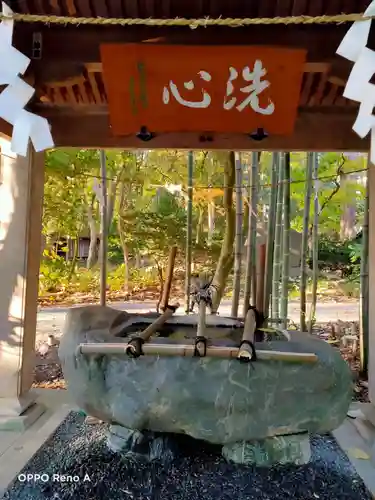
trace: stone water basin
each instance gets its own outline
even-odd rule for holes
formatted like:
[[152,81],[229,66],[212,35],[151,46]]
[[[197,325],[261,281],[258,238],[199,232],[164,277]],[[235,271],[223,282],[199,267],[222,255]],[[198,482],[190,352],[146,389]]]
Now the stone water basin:
[[[280,336],[271,341],[256,342],[256,349],[317,354],[317,363],[309,363],[260,360],[246,365],[234,359],[148,356],[132,359],[123,354],[77,354],[77,347],[82,343],[128,342],[129,336],[141,331],[158,316],[154,314],[137,315],[99,306],[85,306],[68,311],[59,351],[68,390],[79,407],[87,413],[111,424],[111,433],[126,447],[132,442],[141,440],[143,431],[186,434],[194,438],[223,445],[223,455],[234,462],[265,464],[280,462],[305,463],[309,458],[308,434],[328,432],[338,427],[345,418],[352,398],[352,380],[349,367],[334,348],[320,339],[298,332],[290,332],[290,342]],[[233,319],[207,316],[207,335],[215,345],[238,346],[242,336],[242,323]],[[151,343],[188,343],[196,334],[196,317],[177,316],[170,319]]]

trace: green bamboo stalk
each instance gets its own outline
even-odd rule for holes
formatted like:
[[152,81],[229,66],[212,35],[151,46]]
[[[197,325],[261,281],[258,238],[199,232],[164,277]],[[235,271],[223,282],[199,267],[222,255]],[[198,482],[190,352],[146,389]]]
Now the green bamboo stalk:
[[311,153],[307,153],[306,185],[305,196],[305,201],[303,221],[303,229],[301,247],[301,268],[300,291],[300,325],[301,331],[306,331],[306,299],[307,277],[306,260],[307,262],[308,246],[309,222],[312,185],[313,157]]
[[290,267],[290,212],[291,208],[290,201],[290,187],[291,177],[290,156],[289,152],[284,154],[283,162],[284,164],[284,174],[283,197],[284,213],[283,236],[283,251],[282,274],[281,297],[280,315],[283,321],[282,326],[287,329],[288,309],[289,279]]
[[248,242],[247,250],[246,267],[243,312],[243,317],[246,316],[250,303],[251,297],[255,304],[256,297],[256,293],[254,293],[254,282],[256,282],[256,247],[257,225],[258,182],[259,160],[259,152],[253,152],[252,155],[251,168],[249,174],[249,195],[250,203],[249,218],[247,244]]
[[243,179],[241,158],[239,153],[235,153],[235,182],[236,204],[236,215],[235,238],[234,272],[232,304],[231,313],[231,317],[237,317],[238,313],[241,279],[242,244],[243,218],[243,194],[242,190]]
[[[277,190],[278,168],[278,153],[273,153],[272,158],[271,183],[271,189],[269,197],[269,210],[267,232],[266,264],[265,271],[265,280],[264,303],[263,309],[266,316],[268,316],[269,310],[272,287],[273,265],[273,260],[275,237],[276,210],[277,200]],[[272,310],[271,312],[271,318],[272,316]]]
[[277,166],[278,172],[277,195],[276,211],[275,236],[273,266],[272,295],[272,313],[273,319],[279,319],[279,294],[281,270],[281,261],[280,263],[281,251],[282,225],[283,193],[283,165],[282,165],[280,153],[277,153]]
[[364,219],[362,233],[362,252],[361,259],[360,282],[360,372],[361,376],[366,376],[368,372],[369,332],[369,294],[368,290],[369,286],[368,265],[369,251],[369,179],[367,175],[366,187],[366,191],[364,211]]
[[251,275],[252,273],[251,286],[251,299],[253,304],[256,305],[257,289],[257,277],[258,259],[257,236],[257,227],[259,215],[258,205],[259,197],[259,182],[260,160],[260,155],[259,151],[252,154],[252,162],[253,166],[252,175],[252,206],[251,229],[251,264],[252,268]]
[[193,177],[194,155],[193,151],[188,151],[188,181],[187,192],[188,196],[187,207],[187,217],[186,240],[186,259],[185,292],[185,311],[188,315],[190,308],[191,275],[192,259],[192,229],[193,197]]
[[312,246],[312,264],[313,268],[312,287],[312,295],[310,311],[310,315],[308,329],[309,333],[312,333],[313,326],[316,319],[317,292],[318,282],[318,221],[319,215],[318,180],[318,172],[320,155],[317,153],[312,153],[313,170],[314,188],[313,218],[312,237],[311,248]]
[[105,306],[106,304],[107,276],[108,245],[108,235],[107,202],[108,198],[107,187],[107,183],[106,154],[105,150],[100,150],[101,191],[101,199],[100,206],[101,212],[100,229],[101,233],[100,252],[99,258],[100,264],[100,305]]

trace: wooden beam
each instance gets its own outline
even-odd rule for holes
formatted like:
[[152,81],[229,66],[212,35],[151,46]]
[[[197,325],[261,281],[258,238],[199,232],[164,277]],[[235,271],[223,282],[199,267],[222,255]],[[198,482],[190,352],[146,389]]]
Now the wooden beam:
[[2,119],[0,119],[0,137],[5,139],[10,140],[12,135],[12,126],[6,122]]
[[328,81],[334,85],[340,86],[341,87],[345,87],[346,85],[346,80],[343,79],[336,76],[332,76],[328,78]]
[[[304,65],[304,73],[328,73],[331,69],[331,63],[327,62],[309,62]],[[94,63],[89,63],[85,64],[85,68],[88,73],[102,73],[103,68],[101,62]]]
[[[32,57],[33,33],[42,33],[42,59],[33,60],[29,72],[34,72],[38,84],[54,81],[61,81],[67,78],[81,75],[86,64],[100,63],[100,43],[142,43],[196,45],[265,45],[300,48],[308,49],[308,62],[319,64],[317,71],[326,71],[321,63],[335,63],[332,75],[341,77],[349,72],[351,64],[334,54],[347,30],[347,25],[332,26],[326,25],[253,26],[244,28],[211,27],[194,29],[173,27],[172,28],[133,26],[126,27],[116,26],[106,27],[84,26],[52,26],[16,23],[14,37],[14,45],[27,56]],[[375,40],[375,31],[370,36],[369,47]]]
[[324,62],[333,58],[336,50],[347,30],[347,25],[331,26],[300,25],[252,26],[244,28],[211,27],[194,29],[173,27],[169,28],[131,27],[112,26],[108,27],[82,26],[45,26],[17,23],[15,27],[14,45],[27,56],[32,57],[32,34],[38,32],[42,34],[42,59],[33,61],[34,66],[42,68],[50,63],[55,64],[100,62],[99,46],[103,43],[144,43],[198,45],[270,45],[287,47],[304,48],[308,49],[308,60],[312,62]]
[[79,75],[81,76],[72,77],[62,81],[56,81],[47,83],[46,85],[50,87],[60,88],[69,86],[78,85],[79,85],[85,82],[85,79],[83,75]]
[[255,141],[245,135],[237,134],[214,134],[209,138],[204,138],[201,133],[159,134],[149,142],[143,142],[134,136],[116,137],[111,134],[109,119],[104,107],[100,107],[101,112],[97,114],[72,113],[67,110],[58,114],[51,108],[42,113],[39,107],[38,112],[47,116],[52,126],[52,133],[57,147],[117,148],[130,149],[162,149],[166,148],[179,149],[210,149],[238,150],[313,151],[368,151],[369,145],[368,140],[361,140],[352,130],[356,115],[356,109],[349,108],[344,112],[332,112],[327,114],[314,110],[300,110],[293,136],[272,136],[260,142]]

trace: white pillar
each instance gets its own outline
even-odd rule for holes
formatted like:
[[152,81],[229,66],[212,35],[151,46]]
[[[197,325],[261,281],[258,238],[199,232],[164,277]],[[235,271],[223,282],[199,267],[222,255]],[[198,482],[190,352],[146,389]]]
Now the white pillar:
[[369,200],[369,363],[368,370],[369,392],[370,401],[375,405],[375,166],[369,163],[368,178]]
[[41,225],[44,179],[44,153],[36,154],[30,147],[27,158],[18,157],[10,151],[10,142],[0,138],[1,156],[0,179],[0,381],[0,429],[14,429],[40,415],[41,411],[33,404],[35,399],[30,391],[35,360],[35,341],[39,268],[41,249]]

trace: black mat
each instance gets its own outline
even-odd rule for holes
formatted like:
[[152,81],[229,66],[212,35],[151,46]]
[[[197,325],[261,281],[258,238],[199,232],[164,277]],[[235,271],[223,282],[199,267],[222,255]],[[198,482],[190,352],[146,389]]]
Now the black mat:
[[[22,475],[15,479],[2,498],[9,500],[44,500],[93,499],[176,500],[321,500],[371,500],[371,496],[345,455],[331,436],[317,436],[312,439],[313,457],[311,463],[305,466],[288,466],[268,468],[245,467],[228,464],[221,456],[219,447],[206,445],[185,437],[177,440],[180,452],[179,458],[168,464],[154,462],[150,464],[143,461],[123,458],[105,449],[105,425],[85,425],[83,416],[72,412],[26,466],[20,474],[45,474],[40,481],[26,480]],[[73,481],[61,482],[61,475],[74,476]],[[53,477],[54,473],[60,476],[60,481]]]

